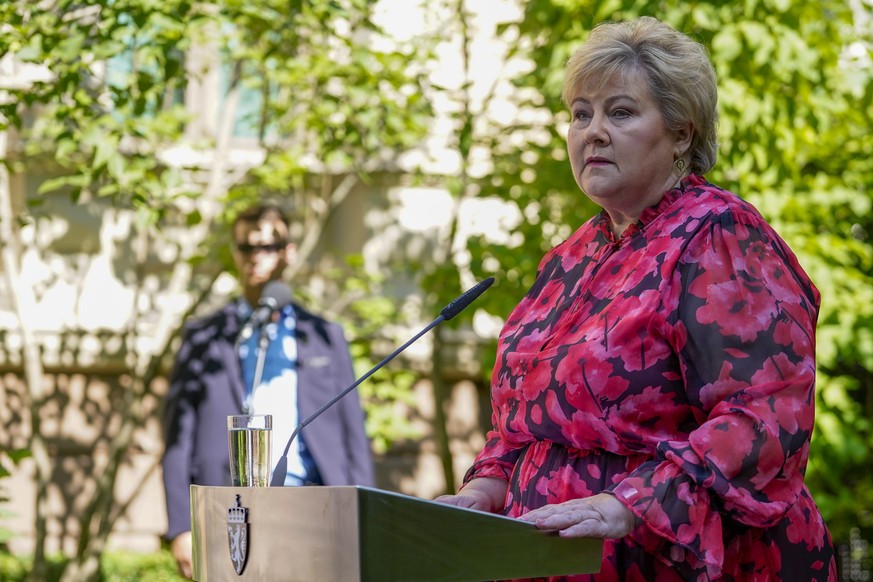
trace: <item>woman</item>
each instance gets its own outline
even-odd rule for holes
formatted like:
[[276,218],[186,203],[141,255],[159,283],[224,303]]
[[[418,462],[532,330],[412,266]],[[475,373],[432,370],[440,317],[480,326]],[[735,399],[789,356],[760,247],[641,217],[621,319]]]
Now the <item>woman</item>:
[[837,580],[830,535],[803,481],[814,417],[814,336],[820,296],[788,247],[752,206],[701,177],[716,161],[716,77],[703,46],[650,17],[631,22],[598,26],[566,66],[563,98],[572,115],[567,141],[571,167],[581,191],[604,209],[542,259],[535,284],[509,317],[501,333],[492,381],[493,429],[457,494],[440,498],[445,503],[518,517],[564,535],[606,538],[601,572],[569,580],[787,580]]

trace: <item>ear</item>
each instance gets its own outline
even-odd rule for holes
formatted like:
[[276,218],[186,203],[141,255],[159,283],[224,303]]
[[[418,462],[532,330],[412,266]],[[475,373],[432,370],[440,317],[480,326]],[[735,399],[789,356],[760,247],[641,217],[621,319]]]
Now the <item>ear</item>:
[[683,124],[679,129],[675,131],[675,149],[674,151],[675,157],[680,157],[684,155],[690,147],[693,135],[694,126],[690,121]]

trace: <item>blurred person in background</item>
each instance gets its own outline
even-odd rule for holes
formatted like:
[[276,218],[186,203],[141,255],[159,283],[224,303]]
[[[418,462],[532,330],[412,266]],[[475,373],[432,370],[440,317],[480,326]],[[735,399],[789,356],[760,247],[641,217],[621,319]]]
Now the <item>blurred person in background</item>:
[[[259,205],[240,213],[232,224],[232,252],[243,294],[211,315],[186,322],[182,344],[177,354],[165,404],[164,423],[165,452],[162,460],[168,527],[165,537],[184,577],[192,577],[192,551],[189,486],[193,484],[212,486],[231,485],[226,416],[242,414],[271,414],[273,418],[273,464],[274,468],[294,427],[354,381],[352,363],[342,328],[313,314],[291,300],[274,312],[262,331],[269,337],[260,383],[254,387],[259,333],[240,333],[260,303],[265,285],[280,280],[286,268],[295,260],[296,247],[289,239],[289,221],[279,206]],[[363,413],[357,393],[344,396],[296,437],[289,454],[285,485],[373,485],[374,479],[370,443],[365,433]]]

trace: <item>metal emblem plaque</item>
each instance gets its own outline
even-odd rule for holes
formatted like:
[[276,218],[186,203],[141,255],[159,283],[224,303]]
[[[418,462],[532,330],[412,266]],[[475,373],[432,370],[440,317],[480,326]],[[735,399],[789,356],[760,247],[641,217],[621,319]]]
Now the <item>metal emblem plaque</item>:
[[241,575],[245,567],[247,559],[248,537],[247,508],[241,506],[240,501],[240,495],[236,495],[236,506],[228,508],[227,528],[230,557],[237,575]]

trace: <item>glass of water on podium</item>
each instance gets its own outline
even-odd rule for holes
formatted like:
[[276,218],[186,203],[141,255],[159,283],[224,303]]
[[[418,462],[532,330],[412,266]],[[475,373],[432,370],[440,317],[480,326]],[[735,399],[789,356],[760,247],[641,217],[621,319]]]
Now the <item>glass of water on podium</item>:
[[271,451],[272,415],[234,415],[227,417],[228,441],[232,485],[236,487],[267,487],[270,481],[271,473]]

